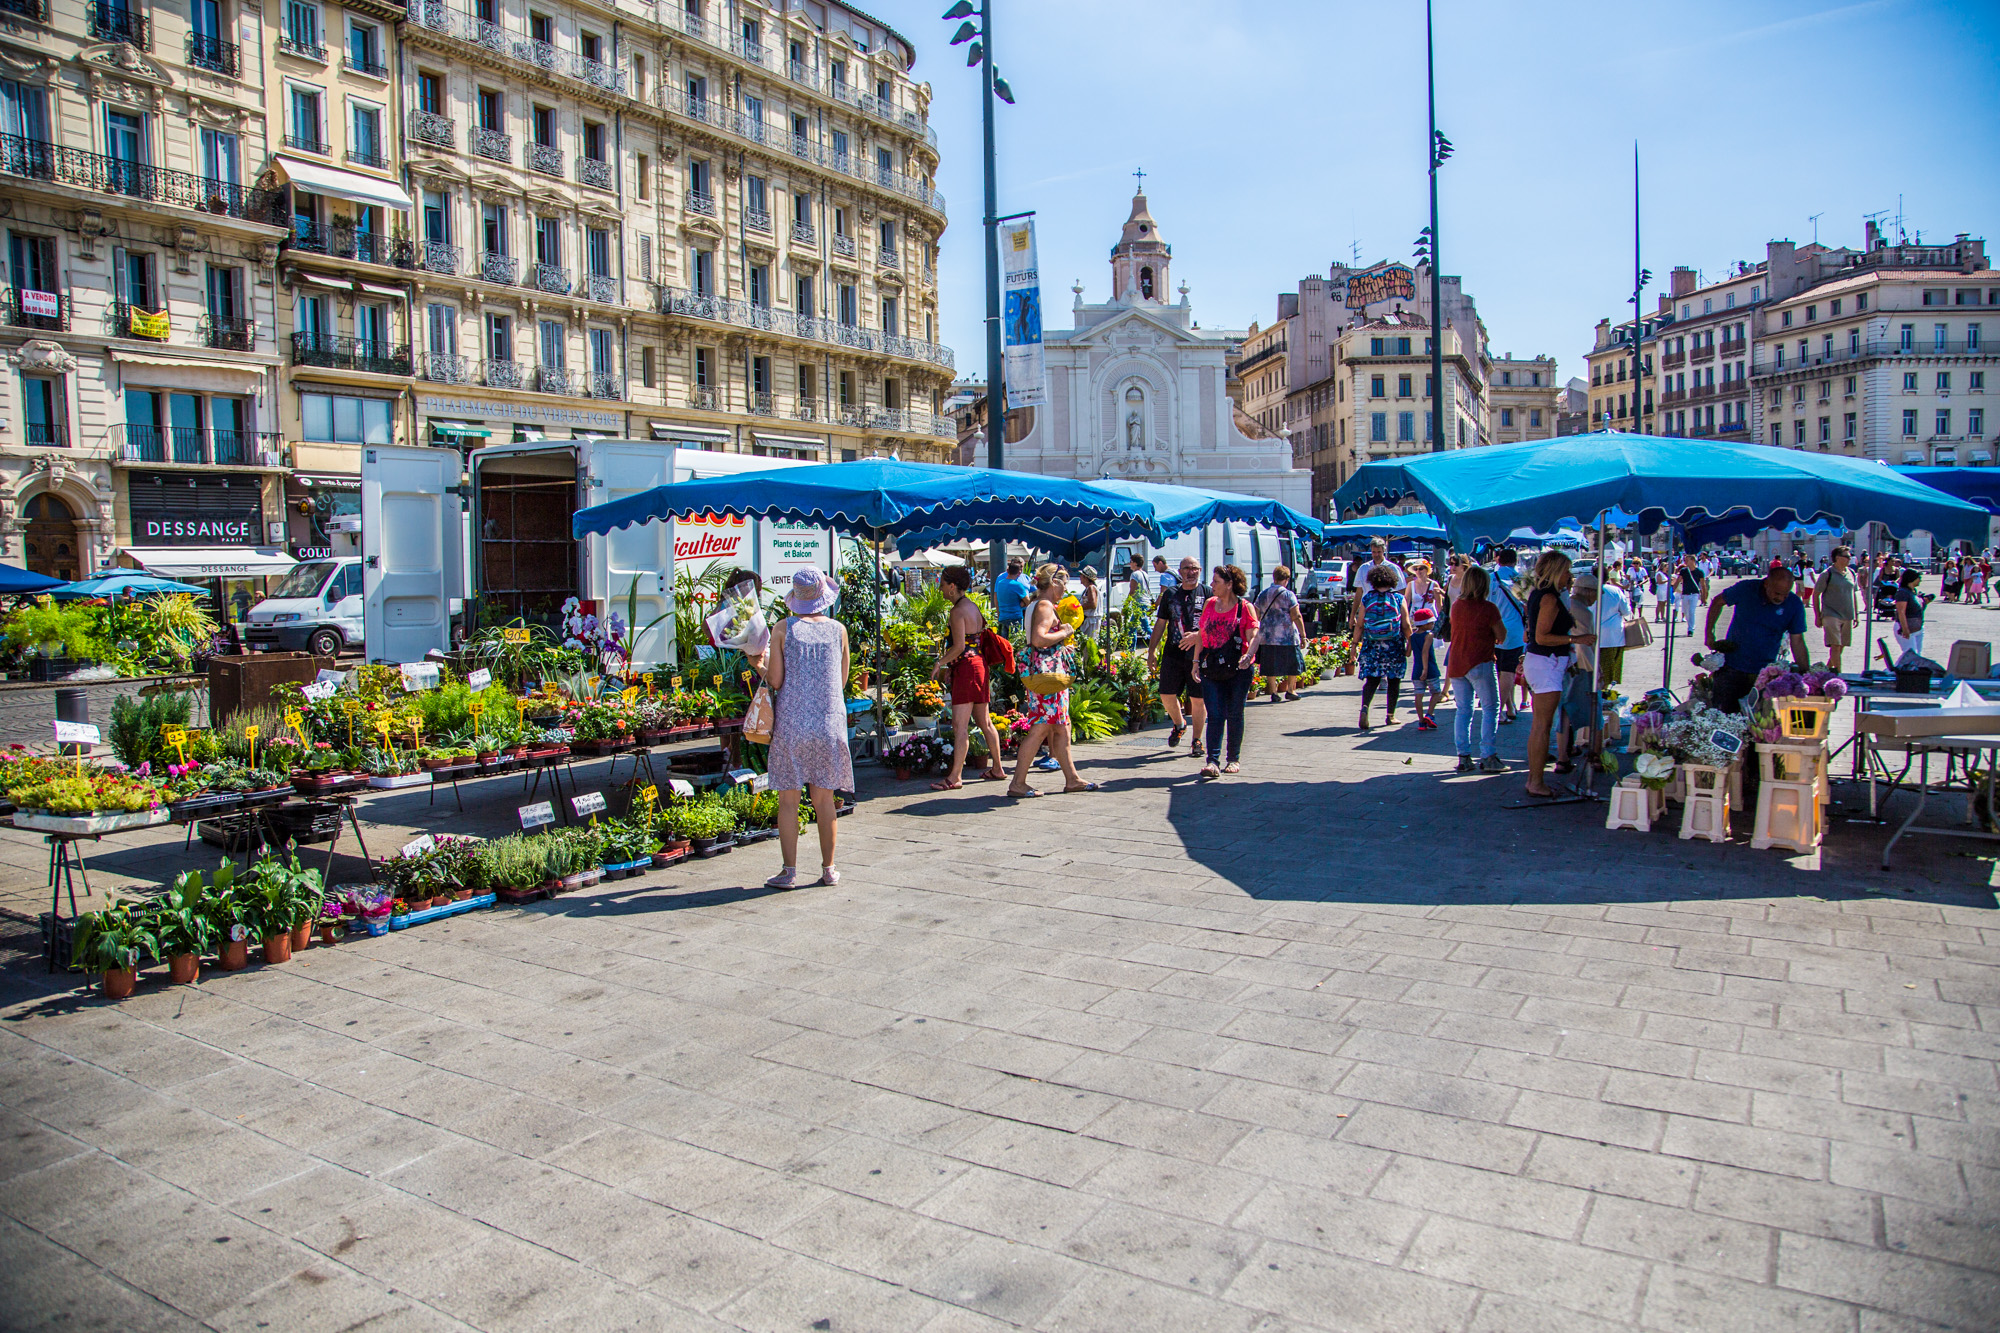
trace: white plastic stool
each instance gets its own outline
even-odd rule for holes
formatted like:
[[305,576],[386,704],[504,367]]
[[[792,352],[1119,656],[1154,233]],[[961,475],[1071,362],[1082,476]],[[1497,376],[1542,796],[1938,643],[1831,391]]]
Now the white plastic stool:
[[1828,776],[1828,754],[1824,744],[1818,742],[1758,743],[1761,781],[1810,782],[1815,786],[1816,799],[1821,806],[1830,805],[1831,797]]
[[1686,780],[1685,804],[1679,835],[1681,839],[1704,838],[1713,842],[1729,841],[1731,808],[1725,770],[1712,766],[1684,764],[1679,767]]
[[1629,828],[1649,833],[1654,815],[1654,802],[1664,794],[1646,789],[1637,776],[1627,776],[1611,789],[1609,806],[1605,827],[1609,830]]
[[1803,781],[1781,781],[1765,779],[1761,782],[1751,845],[1756,849],[1782,847],[1799,852],[1811,852],[1818,847],[1824,832],[1816,781],[1809,777]]

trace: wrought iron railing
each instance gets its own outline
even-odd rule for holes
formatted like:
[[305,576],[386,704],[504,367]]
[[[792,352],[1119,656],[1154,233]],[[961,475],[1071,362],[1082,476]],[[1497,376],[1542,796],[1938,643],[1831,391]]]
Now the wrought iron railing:
[[404,268],[418,267],[416,244],[407,238],[389,236],[378,232],[359,230],[350,225],[317,223],[295,218],[286,245],[289,249],[367,263]]
[[522,369],[519,363],[511,359],[490,359],[482,363],[480,381],[489,387],[508,388],[520,388],[523,381]]
[[6,14],[38,22],[47,22],[48,10],[47,0],[0,0],[0,14]]
[[283,140],[284,146],[290,149],[322,156],[330,155],[331,145],[315,138],[287,133]]
[[708,410],[716,410],[718,403],[717,390],[711,386],[698,386],[690,389],[687,402],[688,408]]
[[11,327],[49,331],[66,331],[70,329],[73,312],[71,293],[66,290],[51,292],[30,289],[0,288],[0,322]]
[[526,146],[525,163],[528,168],[543,173],[559,177],[563,175],[563,154],[561,150],[552,145],[531,142]]
[[473,154],[503,162],[511,162],[511,136],[503,131],[476,126],[471,130],[469,147]]
[[445,147],[455,147],[455,120],[434,112],[416,111],[411,113],[410,128],[410,137],[418,141]]
[[378,169],[385,169],[388,165],[386,157],[380,152],[378,146],[373,150],[366,147],[358,148],[350,148],[345,155],[345,159],[348,163],[367,166]]
[[168,335],[158,335],[137,331],[133,322],[135,313],[141,316],[163,315],[167,313],[164,307],[158,311],[150,311],[115,298],[108,308],[107,322],[112,336],[137,338],[157,342],[168,342]]
[[282,225],[277,217],[273,192],[138,163],[14,135],[0,135],[0,172],[273,225]]
[[388,75],[388,69],[385,63],[363,57],[358,57],[351,52],[343,54],[343,66],[347,71],[378,79],[385,79]]
[[566,368],[538,365],[535,371],[535,389],[542,392],[568,395],[572,392],[570,375]]
[[611,400],[619,400],[623,397],[621,380],[616,374],[605,372],[593,372],[589,377],[587,391],[589,397]]
[[611,304],[622,304],[618,279],[608,274],[591,273],[586,276],[586,286],[584,294],[591,300]]
[[511,256],[489,252],[481,252],[479,256],[479,276],[486,281],[511,285],[516,282],[516,260]]
[[294,364],[409,377],[412,373],[412,350],[408,346],[325,333],[295,332],[292,339]]
[[324,45],[315,40],[310,40],[288,33],[281,33],[276,41],[280,52],[324,63],[328,60],[328,52]]
[[716,216],[716,205],[713,195],[690,191],[686,194],[686,208],[690,212],[712,217]]
[[776,415],[776,404],[774,395],[769,392],[753,392],[748,395],[747,411],[751,414],[769,417]]
[[274,432],[252,432],[223,428],[161,426],[144,423],[124,423],[113,426],[106,437],[120,461],[131,463],[168,463],[190,465],[273,466],[282,453],[282,435]]
[[794,405],[790,414],[793,419],[804,421],[817,421],[821,419],[820,410],[816,402],[809,399],[795,400]]
[[881,352],[896,357],[927,362],[949,368],[955,364],[951,349],[940,344],[913,339],[877,330],[864,329],[806,314],[712,296],[701,296],[676,287],[661,289],[659,312],[761,330],[871,352]]
[[878,251],[877,260],[880,267],[891,269],[901,269],[899,253],[893,249],[882,249]]
[[87,6],[87,23],[91,38],[100,42],[126,43],[143,48],[148,45],[148,26],[146,17],[124,5],[93,3]]
[[571,281],[566,267],[538,262],[529,267],[528,284],[537,290],[555,294],[568,294],[571,288]]
[[70,441],[66,423],[58,422],[49,423],[26,423],[25,428],[25,443],[31,447],[57,447],[66,448],[70,446]]
[[461,248],[437,241],[425,240],[415,250],[416,267],[428,272],[443,274],[455,274],[459,272],[461,260]]
[[606,161],[585,157],[579,157],[576,162],[576,173],[579,183],[605,190],[613,190],[612,172],[610,164]]
[[216,315],[211,313],[203,317],[199,326],[199,334],[203,345],[214,348],[249,352],[255,350],[256,336],[256,323],[246,318]]
[[831,248],[834,255],[850,258],[856,257],[856,244],[853,237],[836,232],[831,236]]
[[234,78],[240,74],[240,52],[238,46],[214,36],[189,32],[186,43],[186,63],[191,66]]
[[746,229],[768,234],[771,232],[771,217],[768,211],[762,209],[746,208],[744,215]]
[[546,73],[565,76],[610,93],[622,95],[627,92],[626,74],[591,58],[509,31],[500,25],[446,5],[442,0],[412,0],[407,10],[411,24],[484,48],[487,52]]
[[816,229],[813,223],[806,221],[794,220],[791,225],[790,235],[792,240],[801,244],[816,245]]
[[454,354],[427,352],[421,355],[418,372],[421,377],[430,381],[455,384],[471,383],[468,358]]

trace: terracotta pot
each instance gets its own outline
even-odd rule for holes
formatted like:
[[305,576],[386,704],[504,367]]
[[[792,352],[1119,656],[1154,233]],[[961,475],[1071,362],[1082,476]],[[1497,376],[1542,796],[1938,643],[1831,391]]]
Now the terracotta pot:
[[105,997],[111,999],[122,999],[131,995],[135,989],[137,977],[136,969],[106,969],[102,975],[102,992]]
[[292,929],[289,942],[290,948],[293,952],[304,951],[310,947],[312,926],[310,922],[301,922]]
[[289,931],[265,937],[262,942],[265,962],[269,964],[277,964],[289,961],[291,954],[291,939]]
[[337,925],[322,924],[319,928],[321,946],[332,946],[337,942],[339,929]]
[[247,966],[248,958],[248,940],[226,941],[218,948],[217,959],[219,968],[227,973],[240,970]]
[[169,956],[169,980],[171,984],[184,985],[198,983],[200,972],[200,957],[193,953],[179,953]]
[[895,769],[896,778],[901,781],[908,781],[912,779],[913,773],[911,769],[904,767],[899,767]]
[[451,901],[463,901],[468,899],[473,895],[470,889],[461,888],[451,896]]

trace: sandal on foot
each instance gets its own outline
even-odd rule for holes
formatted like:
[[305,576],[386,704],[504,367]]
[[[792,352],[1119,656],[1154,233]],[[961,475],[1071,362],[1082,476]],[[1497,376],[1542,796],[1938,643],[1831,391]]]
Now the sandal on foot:
[[961,789],[964,784],[962,780],[945,779],[929,784],[931,790],[940,792]]
[[1008,776],[1003,768],[995,768],[984,771],[979,780],[984,781],[1006,781]]
[[820,886],[836,886],[840,881],[840,872],[834,867],[830,865],[823,867],[821,876],[817,882]]
[[1220,770],[1214,763],[1205,763],[1200,772],[1200,776],[1204,778],[1214,778],[1220,776]]
[[1241,769],[1240,763],[1233,760],[1223,765],[1221,772],[1225,774],[1233,774],[1240,773]]
[[1101,789],[1098,782],[1091,781],[1075,786],[1064,786],[1064,794],[1095,792]]
[[1017,789],[1010,785],[1005,794],[1010,798],[1020,799],[1042,796],[1041,792],[1032,788]]
[[779,873],[767,879],[764,883],[765,888],[777,890],[790,889],[798,886],[797,872],[794,867],[786,866]]

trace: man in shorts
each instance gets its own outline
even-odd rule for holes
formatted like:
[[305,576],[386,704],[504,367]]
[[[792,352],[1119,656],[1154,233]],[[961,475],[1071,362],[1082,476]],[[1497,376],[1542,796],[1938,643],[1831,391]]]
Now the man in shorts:
[[[1168,747],[1174,748],[1191,724],[1193,736],[1190,757],[1201,757],[1206,716],[1205,702],[1193,674],[1195,654],[1200,644],[1200,616],[1205,601],[1199,562],[1190,556],[1182,558],[1175,587],[1161,592],[1149,646],[1149,665],[1159,673],[1159,696],[1172,724]],[[1184,714],[1181,695],[1191,695]]]
[[1846,545],[1833,548],[1829,567],[1813,587],[1811,597],[1815,624],[1822,629],[1828,656],[1828,671],[1840,673],[1844,647],[1851,643],[1858,610],[1858,590],[1850,572],[1851,551]]
[[953,790],[963,786],[962,775],[969,748],[969,726],[976,721],[987,747],[988,761],[983,780],[1000,780],[1006,777],[1001,761],[1001,743],[989,713],[990,679],[980,640],[987,626],[977,604],[967,595],[972,571],[966,566],[952,566],[941,572],[940,586],[953,605],[949,617],[950,638],[933,671],[933,678],[948,678],[954,728],[954,743],[950,771],[944,780],[932,784],[932,790]]

